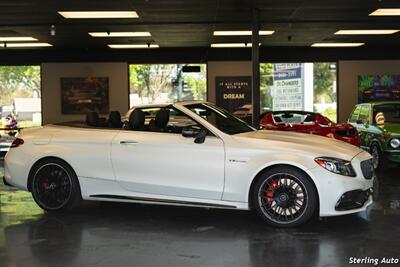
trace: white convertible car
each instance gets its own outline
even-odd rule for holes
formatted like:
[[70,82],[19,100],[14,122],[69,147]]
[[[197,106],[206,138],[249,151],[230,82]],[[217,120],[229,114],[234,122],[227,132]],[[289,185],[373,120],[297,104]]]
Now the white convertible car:
[[15,140],[5,159],[5,183],[30,191],[39,206],[48,211],[71,210],[83,200],[131,202],[249,210],[255,210],[267,223],[277,226],[294,226],[304,223],[314,215],[333,216],[359,212],[365,210],[372,202],[374,178],[370,154],[354,146],[330,138],[290,132],[256,130],[224,110],[206,102],[192,101],[172,104],[136,107],[128,112],[126,122],[122,125],[119,112],[112,112],[108,121],[99,119],[95,113],[88,114],[86,123],[74,122],[48,126],[35,130],[23,130]]

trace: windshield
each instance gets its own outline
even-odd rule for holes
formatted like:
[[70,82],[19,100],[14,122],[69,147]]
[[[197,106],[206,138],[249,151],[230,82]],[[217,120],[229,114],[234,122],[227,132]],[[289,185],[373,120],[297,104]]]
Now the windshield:
[[400,123],[400,103],[394,103],[392,104],[386,104],[375,106],[374,107],[374,119],[376,124],[384,124],[385,122],[392,123]]
[[184,106],[201,117],[223,132],[231,135],[246,132],[254,131],[255,129],[240,119],[232,115],[228,112],[223,109],[217,107],[213,105],[206,103],[201,103],[197,104],[190,104]]

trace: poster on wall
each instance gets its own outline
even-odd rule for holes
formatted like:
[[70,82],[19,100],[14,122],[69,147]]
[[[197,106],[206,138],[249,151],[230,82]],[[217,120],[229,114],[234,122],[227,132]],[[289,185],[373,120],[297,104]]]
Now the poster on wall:
[[221,107],[227,110],[232,113],[238,115],[237,113],[244,109],[248,110],[248,112],[251,112],[252,93],[251,82],[251,76],[216,76],[216,101],[217,106]]
[[400,100],[400,75],[384,74],[386,75],[358,75],[358,102],[362,103],[374,101],[391,100]]
[[273,85],[271,88],[271,94],[273,98],[273,111],[286,110],[304,110],[313,111],[313,63],[277,63],[272,65],[274,69],[273,76]]
[[97,112],[100,114],[104,114],[109,112],[109,81],[108,77],[67,77],[65,78],[61,78],[61,90],[62,110],[62,114],[85,114],[92,111]]

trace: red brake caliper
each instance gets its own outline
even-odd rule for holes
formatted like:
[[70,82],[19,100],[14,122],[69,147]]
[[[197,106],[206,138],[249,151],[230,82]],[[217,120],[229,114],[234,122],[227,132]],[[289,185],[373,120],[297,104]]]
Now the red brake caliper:
[[48,183],[48,179],[45,179],[42,183],[42,185],[45,190],[47,190],[49,186]]
[[272,205],[274,192],[275,190],[278,186],[276,182],[277,181],[273,181],[269,186],[265,192],[265,196],[267,200],[267,204],[270,206]]

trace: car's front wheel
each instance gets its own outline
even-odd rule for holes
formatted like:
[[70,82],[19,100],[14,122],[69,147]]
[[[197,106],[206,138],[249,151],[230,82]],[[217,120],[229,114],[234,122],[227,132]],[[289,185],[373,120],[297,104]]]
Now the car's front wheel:
[[370,152],[373,158],[372,160],[374,169],[377,170],[381,170],[385,163],[383,154],[378,144],[376,143],[374,143],[371,145]]
[[270,225],[282,227],[291,227],[300,225],[308,221],[313,215],[317,208],[318,199],[318,195],[314,186],[307,175],[298,169],[287,166],[279,166],[266,170],[257,181],[252,192],[252,201],[253,206],[259,215]]
[[65,211],[78,207],[82,199],[79,183],[76,175],[73,169],[65,162],[59,159],[54,158],[50,158],[41,161],[34,166],[31,172],[32,178],[32,182],[31,187],[32,195],[36,203],[43,209],[47,211]]

